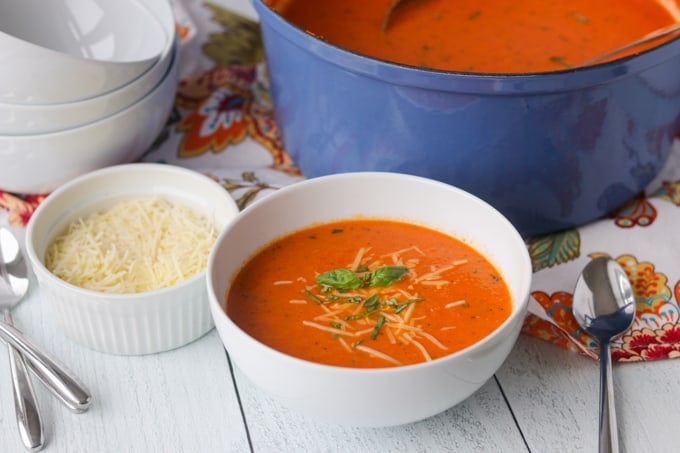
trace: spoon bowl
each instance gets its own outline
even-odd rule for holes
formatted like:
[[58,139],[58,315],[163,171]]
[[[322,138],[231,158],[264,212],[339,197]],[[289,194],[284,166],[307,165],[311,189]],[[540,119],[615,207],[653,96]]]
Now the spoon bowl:
[[629,329],[635,317],[635,299],[630,282],[625,272],[615,260],[606,256],[594,258],[586,265],[577,281],[573,297],[573,313],[576,320],[583,329],[597,340],[600,346],[600,399],[599,452],[618,452],[618,440],[611,368],[610,342]]

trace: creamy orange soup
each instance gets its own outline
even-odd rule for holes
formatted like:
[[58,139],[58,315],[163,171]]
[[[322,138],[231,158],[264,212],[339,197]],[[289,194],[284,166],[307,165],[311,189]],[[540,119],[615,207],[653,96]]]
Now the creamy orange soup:
[[430,229],[410,224],[377,220],[350,220],[313,226],[277,240],[253,256],[237,274],[227,295],[226,311],[229,317],[246,332],[261,342],[284,353],[313,362],[346,367],[376,368],[413,364],[439,358],[471,345],[488,335],[507,319],[512,311],[512,303],[507,285],[492,264],[477,251],[459,240]]
[[525,0],[411,0],[396,9],[389,27],[384,30],[381,26],[385,12],[394,0],[268,0],[269,4],[291,22],[310,33],[336,45],[367,55],[413,66],[446,70],[492,73],[512,73],[550,71],[572,67],[598,54],[629,42],[673,21],[670,12],[655,0],[573,0],[567,1]]

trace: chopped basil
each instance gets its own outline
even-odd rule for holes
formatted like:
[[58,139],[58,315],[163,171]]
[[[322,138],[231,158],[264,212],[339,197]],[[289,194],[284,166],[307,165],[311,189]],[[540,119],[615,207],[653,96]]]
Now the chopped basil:
[[324,286],[323,291],[328,291],[328,288],[333,288],[343,290],[360,288],[364,286],[381,287],[387,287],[398,281],[410,271],[404,266],[385,266],[375,269],[374,271],[365,273],[363,280],[355,273],[349,269],[341,268],[319,274],[315,279],[317,283]]
[[378,294],[374,294],[367,299],[366,300],[363,305],[367,310],[372,311],[376,310],[378,308],[379,302],[379,298]]
[[353,297],[349,297],[342,299],[343,302],[348,303],[352,303],[354,304],[361,303],[363,299],[361,296],[351,296]]
[[[361,296],[355,295],[343,298],[342,293],[347,290],[369,287],[387,287],[397,282],[410,272],[406,266],[382,266],[373,271],[368,270],[367,266],[360,266],[358,272],[363,273],[361,277],[350,269],[340,268],[319,274],[315,279],[317,284],[321,285],[321,291],[325,300],[316,296],[309,291],[305,290],[306,295],[319,304],[326,304],[336,302],[352,303],[356,304],[361,303],[364,310],[360,313],[356,313],[345,316],[344,320],[349,321],[367,318],[375,314],[379,316],[370,337],[375,340],[387,319],[381,312],[386,309],[392,309],[394,314],[398,314],[411,304],[423,300],[419,298],[414,298],[402,303],[392,296],[381,301],[379,293],[373,294],[365,299]],[[341,328],[340,324],[332,323],[332,327]],[[351,347],[356,347],[357,342]]]
[[344,320],[349,321],[366,318],[376,312],[375,308],[374,310],[368,310],[362,313],[345,316]]
[[319,274],[315,280],[319,284],[339,289],[356,289],[362,287],[363,283],[355,273],[348,269],[341,268]]
[[387,299],[382,303],[386,306],[390,306],[395,307],[393,306],[398,306],[399,304],[396,298],[391,298]]
[[368,274],[368,284],[371,286],[387,287],[399,280],[409,272],[405,266],[385,266],[376,269]]
[[551,56],[549,59],[552,63],[563,66],[563,67],[570,68],[571,66],[565,59],[563,56]]
[[381,314],[378,318],[377,322],[371,334],[371,340],[375,340],[386,320],[386,318],[382,315]]
[[324,301],[322,300],[311,292],[309,290],[305,289],[304,292],[305,295],[315,302],[319,304],[324,304]]
[[409,305],[413,303],[419,302],[423,300],[422,298],[412,298],[403,303],[399,304],[398,303],[395,307],[394,314],[398,314],[402,311]]

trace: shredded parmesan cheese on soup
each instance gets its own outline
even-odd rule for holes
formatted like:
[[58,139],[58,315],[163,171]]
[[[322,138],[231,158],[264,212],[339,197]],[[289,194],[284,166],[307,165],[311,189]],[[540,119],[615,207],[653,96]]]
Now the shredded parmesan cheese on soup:
[[196,213],[187,207],[155,197],[148,199],[136,199],[119,202],[105,211],[93,213],[70,224],[66,231],[55,239],[46,252],[45,265],[56,276],[74,285],[92,290],[111,293],[137,293],[171,286],[198,273],[206,267],[208,255],[218,233],[210,219]]

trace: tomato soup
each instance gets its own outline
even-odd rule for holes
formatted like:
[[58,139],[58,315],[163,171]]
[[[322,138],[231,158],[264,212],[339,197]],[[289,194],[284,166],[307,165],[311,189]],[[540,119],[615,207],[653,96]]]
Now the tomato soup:
[[396,8],[388,27],[382,28],[383,16],[394,0],[270,0],[266,2],[291,22],[309,33],[338,46],[376,58],[418,67],[480,73],[517,73],[551,71],[573,67],[598,54],[625,44],[673,21],[671,13],[659,2],[652,0],[572,0],[568,1],[524,0],[411,0]]
[[471,345],[488,335],[507,319],[512,311],[511,297],[506,284],[492,264],[477,251],[460,240],[418,225],[378,219],[353,219],[309,227],[274,241],[250,258],[236,276],[227,295],[226,313],[235,323],[257,340],[286,354],[314,362],[345,367],[375,368],[414,364],[439,358]]

